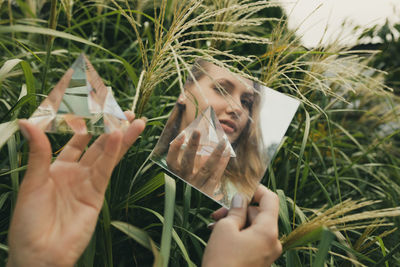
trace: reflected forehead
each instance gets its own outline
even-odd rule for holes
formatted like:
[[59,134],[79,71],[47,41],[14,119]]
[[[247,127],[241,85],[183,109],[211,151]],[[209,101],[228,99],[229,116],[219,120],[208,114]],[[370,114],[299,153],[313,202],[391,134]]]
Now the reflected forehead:
[[207,73],[210,77],[209,78],[217,82],[222,85],[229,87],[232,89],[237,88],[241,89],[246,92],[249,93],[253,94],[253,82],[236,74],[234,74],[228,70],[210,63]]

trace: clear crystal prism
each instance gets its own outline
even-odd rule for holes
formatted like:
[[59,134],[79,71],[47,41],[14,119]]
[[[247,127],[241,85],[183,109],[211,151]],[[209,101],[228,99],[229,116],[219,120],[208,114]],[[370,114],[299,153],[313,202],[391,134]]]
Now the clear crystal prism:
[[196,155],[209,156],[213,152],[218,145],[221,140],[225,140],[226,144],[225,153],[229,153],[231,157],[236,157],[234,150],[231,145],[227,136],[222,128],[220,123],[215,114],[213,107],[209,106],[192,122],[186,127],[183,131],[185,135],[185,139],[181,149],[185,149],[192,135],[193,131],[199,131],[200,135],[200,139],[199,148]]
[[60,133],[72,132],[80,134],[84,134],[88,133],[95,134],[108,133],[118,129],[122,129],[128,126],[129,122],[113,96],[111,88],[105,86],[102,80],[85,55],[81,54],[67,71],[47,97],[29,119],[34,124],[38,126],[47,132]]

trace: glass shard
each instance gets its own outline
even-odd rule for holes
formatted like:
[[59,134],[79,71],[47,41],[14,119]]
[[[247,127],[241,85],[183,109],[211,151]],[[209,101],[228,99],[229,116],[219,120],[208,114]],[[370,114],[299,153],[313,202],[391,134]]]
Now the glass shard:
[[209,106],[193,121],[183,131],[185,135],[185,140],[181,148],[183,150],[185,149],[194,130],[201,132],[200,133],[200,141],[199,148],[196,155],[208,156],[210,155],[218,145],[221,140],[225,140],[226,144],[225,153],[229,153],[231,157],[237,157],[229,141],[227,136],[222,128],[220,123],[215,114],[213,107]]
[[81,54],[67,71],[47,97],[29,119],[34,124],[38,126],[47,132],[60,133],[75,132],[73,133],[84,134],[89,133],[94,135],[111,132],[117,129],[123,129],[129,125],[128,121],[120,107],[113,96],[111,88],[105,86],[101,79],[85,55]]

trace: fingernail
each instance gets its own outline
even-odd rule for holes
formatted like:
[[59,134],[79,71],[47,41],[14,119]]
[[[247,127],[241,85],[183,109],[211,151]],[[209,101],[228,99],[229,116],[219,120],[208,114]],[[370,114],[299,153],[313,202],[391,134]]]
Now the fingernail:
[[185,96],[179,96],[178,101],[179,104],[184,104],[184,102],[186,98]]
[[141,117],[140,119],[144,121],[145,123],[146,124],[148,120],[148,118],[146,117]]
[[232,199],[231,206],[231,208],[242,208],[243,206],[243,197],[240,195],[242,194],[236,193]]
[[210,223],[207,225],[207,227],[210,231],[211,230],[213,229],[216,223],[214,222]]
[[199,132],[195,131],[194,131],[192,135],[192,139],[195,140],[199,138],[200,134]]
[[214,215],[215,217],[215,212],[214,212],[210,215],[210,219],[211,217],[214,221],[215,220]]
[[23,123],[19,123],[20,130],[23,135],[28,141],[30,140],[30,136],[28,131],[27,131],[26,127]]

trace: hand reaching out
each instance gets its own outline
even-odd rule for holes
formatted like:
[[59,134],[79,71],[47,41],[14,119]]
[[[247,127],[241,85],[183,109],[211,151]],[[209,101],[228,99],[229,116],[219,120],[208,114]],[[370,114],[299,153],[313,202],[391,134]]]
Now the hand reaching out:
[[[39,129],[26,121],[20,121],[21,130],[29,141],[30,149],[28,168],[20,189],[9,232],[9,257],[8,266],[73,266],[84,250],[91,239],[104,198],[104,194],[113,169],[116,164],[143,130],[145,123],[141,120],[134,120],[133,114],[126,113],[127,117],[133,122],[124,133],[118,131],[100,136],[83,154],[83,151],[90,140],[90,135],[74,135],[54,162],[51,164],[51,147],[45,134]],[[281,254],[281,247],[278,237],[277,219],[279,206],[277,196],[263,186],[259,186],[253,200],[260,205],[247,207],[241,195],[236,195],[232,202],[232,207],[229,211],[223,208],[212,215],[218,221],[208,243],[203,259],[203,266],[268,266]],[[195,173],[205,175],[206,183],[210,183],[215,162],[221,159],[225,146],[219,146],[206,162],[208,170]],[[192,142],[192,150],[184,154],[196,152],[198,148],[197,136]],[[250,226],[245,227],[246,220]],[[178,143],[177,148],[183,145]]]
[[[269,266],[278,258],[281,253],[282,249],[281,243],[278,239],[278,223],[279,201],[277,196],[265,187],[260,184],[252,201],[260,205],[247,207],[242,197],[238,194],[234,196],[230,210],[223,208],[217,211],[213,214],[213,218],[217,220],[205,251],[203,258],[203,266],[265,266]],[[246,220],[250,226],[245,228]]]
[[29,141],[30,151],[27,171],[21,185],[9,232],[9,257],[8,266],[73,266],[83,252],[91,239],[104,198],[104,194],[114,167],[144,129],[145,124],[144,120],[134,120],[133,113],[126,113],[127,117],[132,122],[125,132],[116,131],[110,134],[103,134],[83,153],[86,146],[91,139],[90,135],[74,135],[54,162],[51,164],[51,146],[46,136],[42,131],[25,120],[20,121],[20,129]]

